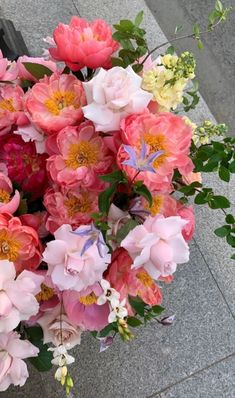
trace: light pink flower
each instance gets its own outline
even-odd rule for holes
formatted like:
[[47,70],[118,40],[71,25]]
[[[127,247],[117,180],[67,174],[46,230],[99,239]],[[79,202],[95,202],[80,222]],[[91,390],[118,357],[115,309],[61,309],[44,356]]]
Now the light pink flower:
[[87,224],[92,221],[91,214],[98,211],[98,198],[97,193],[84,190],[76,189],[71,190],[60,188],[62,189],[49,189],[44,196],[44,205],[48,212],[48,217],[46,223],[46,228],[53,234],[61,225],[66,224],[70,224],[74,229],[83,224]]
[[[100,256],[99,251],[95,242],[82,254],[83,249],[85,244],[89,238],[89,236],[80,236],[75,233],[72,233],[72,229],[70,225],[63,225],[54,233],[55,240],[48,243],[43,255],[43,259],[48,265],[48,274],[51,275],[52,282],[61,290],[65,290],[69,289],[79,291],[83,290],[97,282],[101,280],[103,273],[106,269],[110,261],[110,255],[107,247],[103,247],[104,253],[105,253],[103,257]],[[82,230],[84,226],[80,226],[76,231]]]
[[25,68],[24,63],[29,63],[42,65],[46,67],[52,71],[52,72],[56,72],[57,70],[57,66],[55,62],[51,61],[46,61],[44,58],[40,57],[31,57],[27,56],[23,55],[25,56],[20,56],[17,61],[18,71],[19,69],[18,77],[21,79],[29,80],[30,81],[35,82],[39,81]]
[[17,189],[12,197],[11,196],[13,192],[13,187],[11,181],[4,173],[0,172],[0,213],[8,213],[12,214],[18,209],[20,201],[20,195]]
[[178,216],[174,216],[165,218],[162,216],[151,217],[151,216],[146,219],[143,225],[138,226],[128,233],[125,239],[121,243],[121,247],[123,247],[127,250],[133,261],[132,268],[137,269],[143,266],[152,278],[157,279],[161,276],[165,277],[174,273],[178,264],[184,263],[189,260],[189,248],[182,235],[182,230],[187,222]]
[[94,122],[96,130],[105,132],[119,130],[121,119],[133,113],[143,111],[147,106],[153,95],[141,89],[142,78],[134,72],[131,66],[129,66],[125,69],[121,67],[114,67],[106,72],[103,68],[95,77],[89,81],[83,84],[86,93],[88,105],[83,107],[83,111],[86,118]]
[[189,172],[191,173],[182,176],[182,179],[184,183],[188,185],[194,183],[192,182],[197,182],[202,183],[202,178],[201,173],[197,172],[198,173],[193,172]]
[[8,59],[3,57],[2,51],[0,49],[0,81],[12,81],[16,79],[18,74],[18,68],[16,63],[8,61]]
[[10,131],[12,126],[15,125],[22,126],[28,124],[28,119],[24,111],[23,102],[24,92],[22,88],[18,86],[7,85],[0,87],[0,135],[3,135]]
[[32,344],[27,340],[21,340],[19,334],[15,332],[8,333],[0,333],[0,391],[5,391],[12,384],[15,386],[23,386],[29,376],[26,364],[22,359],[25,359],[29,357],[35,357],[39,354],[39,349]]
[[40,131],[31,123],[30,124],[20,127],[18,127],[18,129],[14,131],[14,134],[20,135],[22,139],[24,142],[28,142],[32,141],[35,145],[36,151],[38,154],[42,154],[46,152],[45,147],[45,135]]
[[72,70],[76,71],[81,69],[85,66],[94,69],[101,67],[107,68],[111,66],[111,56],[119,47],[118,43],[112,39],[112,31],[110,26],[102,19],[98,19],[89,24],[87,20],[74,16],[68,25],[60,23],[53,32],[53,37],[57,47],[49,49],[51,56],[56,60],[65,62]]
[[27,94],[26,103],[26,107],[31,116],[32,122],[46,133],[51,134],[60,130],[67,126],[75,124],[82,120],[83,115],[81,107],[86,104],[85,94],[81,82],[74,76],[65,74],[59,75],[55,73],[49,77],[46,77],[42,80],[34,85],[31,90]]
[[69,319],[72,323],[88,330],[95,330],[97,331],[103,329],[108,323],[108,316],[110,311],[108,303],[101,305],[97,305],[97,297],[99,297],[103,291],[99,284],[96,284],[80,292],[72,291],[67,291],[63,292],[63,301],[64,307]]
[[95,132],[93,124],[87,121],[81,124],[77,127],[67,127],[58,133],[57,144],[60,154],[58,155],[52,155],[47,162],[47,167],[53,181],[69,188],[81,187],[99,190],[103,188],[103,184],[97,175],[104,174],[108,170],[113,160],[102,138]]
[[44,313],[36,322],[42,327],[43,331],[43,338],[44,344],[51,342],[56,346],[63,345],[68,349],[73,348],[75,345],[80,344],[81,339],[81,335],[82,329],[79,327],[72,324],[71,323],[67,316],[64,312],[63,307],[61,310],[61,304],[58,304],[55,308],[51,310]]
[[40,290],[40,286],[44,279],[44,277],[25,270],[15,279],[16,275],[16,271],[13,263],[6,260],[1,260],[0,263],[0,333],[4,332],[8,332],[12,330],[23,320],[28,320],[32,315],[36,315],[39,309],[39,305],[35,297],[35,296]]

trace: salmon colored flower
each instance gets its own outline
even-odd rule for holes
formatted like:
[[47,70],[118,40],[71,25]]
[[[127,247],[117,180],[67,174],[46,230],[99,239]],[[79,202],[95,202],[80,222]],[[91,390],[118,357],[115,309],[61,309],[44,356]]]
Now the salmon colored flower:
[[20,195],[18,191],[16,190],[13,196],[11,197],[13,190],[12,184],[11,181],[4,173],[0,172],[0,213],[7,213],[5,212],[12,214],[17,210],[20,202]]
[[13,217],[12,215],[5,213],[7,214],[0,214],[0,260],[7,260],[13,262],[16,268],[17,272],[19,272],[25,269],[29,270],[33,270],[37,268],[41,260],[41,255],[39,247],[39,241],[38,236],[36,232],[33,228],[23,225],[18,217]]
[[33,76],[26,68],[23,63],[29,63],[42,65],[44,66],[53,72],[56,72],[57,68],[57,66],[55,62],[47,60],[41,57],[31,57],[24,55],[25,56],[20,56],[17,61],[18,71],[18,77],[21,79],[25,79],[33,82],[37,82],[39,80]]
[[95,188],[96,191],[103,187],[101,180],[98,179],[98,175],[103,174],[107,171],[111,164],[113,159],[103,140],[95,131],[93,124],[90,122],[84,122],[78,127],[67,127],[58,133],[57,144],[59,151],[59,155],[52,155],[47,162],[47,167],[53,181],[68,188],[72,188],[80,186],[91,189]]
[[25,225],[31,227],[37,231],[39,238],[43,238],[47,236],[48,235],[48,231],[45,226],[48,215],[46,211],[40,211],[30,214],[24,214],[20,216],[19,217],[23,225]]
[[3,81],[11,81],[16,79],[18,74],[18,68],[16,62],[12,62],[12,63],[6,58],[4,58],[1,49],[0,52],[0,80]]
[[119,47],[118,43],[112,39],[112,31],[110,26],[102,19],[98,19],[90,23],[87,20],[74,16],[68,25],[60,23],[53,32],[53,37],[57,48],[50,48],[49,51],[54,60],[63,61],[74,71],[81,70],[84,66],[94,69],[96,69],[100,67],[107,68],[111,67],[111,56]]
[[3,135],[10,131],[12,126],[15,125],[22,126],[28,124],[28,119],[24,112],[23,102],[24,92],[22,88],[18,86],[7,85],[0,87],[0,135]]
[[81,82],[74,76],[65,74],[59,75],[56,73],[49,77],[46,77],[42,80],[34,85],[27,95],[26,102],[26,107],[31,116],[32,122],[48,134],[60,131],[62,129],[67,126],[75,124],[82,120],[83,115],[81,107],[86,104],[85,94]]

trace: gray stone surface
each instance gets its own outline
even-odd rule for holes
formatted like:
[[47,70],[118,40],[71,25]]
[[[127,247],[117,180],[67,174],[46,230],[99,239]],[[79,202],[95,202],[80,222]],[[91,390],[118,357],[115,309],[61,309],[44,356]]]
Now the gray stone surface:
[[162,398],[235,398],[235,356],[233,356],[228,358],[217,364],[213,365],[204,371],[200,372],[167,390],[159,395]]

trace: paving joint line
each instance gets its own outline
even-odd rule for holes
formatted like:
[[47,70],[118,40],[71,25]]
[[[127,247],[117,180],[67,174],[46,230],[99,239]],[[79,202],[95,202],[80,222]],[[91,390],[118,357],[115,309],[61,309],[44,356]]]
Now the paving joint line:
[[223,358],[218,360],[203,368],[198,370],[190,375],[187,376],[175,382],[160,390],[155,392],[146,398],[156,398],[156,396],[161,394],[173,387],[193,377],[198,374],[199,374],[208,369],[226,360],[235,356],[235,352],[234,352],[224,357]]
[[72,3],[80,18],[82,18],[82,17],[75,2],[74,0],[71,0]]

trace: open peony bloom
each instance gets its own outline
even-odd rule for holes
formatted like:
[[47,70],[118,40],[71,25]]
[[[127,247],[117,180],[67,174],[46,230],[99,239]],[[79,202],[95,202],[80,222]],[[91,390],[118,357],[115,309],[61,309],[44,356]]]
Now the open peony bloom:
[[128,233],[125,239],[121,242],[121,246],[127,250],[133,261],[132,269],[136,269],[143,267],[151,277],[157,280],[161,276],[166,277],[173,274],[176,270],[177,264],[186,263],[189,259],[189,248],[182,235],[182,230],[187,222],[178,216],[174,216],[165,218],[162,216],[151,217],[151,216],[146,219],[143,225],[138,226]]
[[82,83],[86,93],[88,105],[83,107],[83,111],[86,118],[94,122],[96,130],[105,132],[119,130],[121,119],[132,113],[141,112],[146,108],[152,97],[151,94],[141,89],[141,77],[134,72],[131,66],[129,66],[125,69],[121,67],[114,67],[107,71],[101,69],[98,74],[89,81],[90,82]]
[[7,58],[4,58],[1,49],[0,52],[0,80],[3,81],[11,81],[16,79],[18,74],[18,68],[16,63],[14,62],[9,62]]
[[50,312],[46,311],[37,322],[43,329],[43,338],[44,344],[51,342],[56,346],[63,344],[67,350],[68,349],[73,348],[75,345],[80,344],[81,339],[81,335],[82,329],[77,326],[73,325],[64,312],[61,313],[61,304],[59,304],[54,308]]
[[35,357],[39,354],[39,349],[32,344],[27,340],[21,340],[19,334],[15,332],[8,333],[0,333],[0,391],[5,391],[12,384],[15,386],[23,386],[29,376],[26,364],[22,359],[25,359],[31,357]]
[[17,272],[18,272],[24,269],[33,270],[37,268],[41,260],[41,255],[39,247],[39,241],[37,232],[32,228],[28,226],[22,225],[21,221],[18,217],[14,217],[7,213],[3,214],[0,214],[0,260],[8,260],[14,262]]
[[45,133],[50,134],[59,131],[65,127],[70,125],[74,125],[82,119],[83,115],[81,107],[86,104],[85,94],[81,83],[75,76],[66,74],[59,75],[55,73],[49,77],[46,77],[42,80],[34,85],[31,90],[27,93],[26,104],[26,108],[31,116],[32,122],[44,131]]
[[112,39],[112,31],[110,26],[102,19],[98,19],[89,24],[87,20],[74,16],[68,25],[60,23],[53,32],[53,36],[56,48],[50,48],[49,51],[51,55],[55,60],[64,61],[69,68],[74,71],[80,70],[85,66],[89,68],[96,69],[100,67],[108,68],[111,67],[111,56],[119,47],[118,43]]
[[[103,273],[106,269],[110,261],[110,254],[108,254],[108,247],[103,245],[102,250],[102,258],[99,253],[98,246],[95,241],[84,251],[85,244],[89,240],[89,236],[81,236],[72,232],[72,229],[70,225],[64,224],[54,233],[55,240],[49,242],[43,254],[44,261],[48,263],[48,274],[51,275],[52,282],[61,290],[65,290],[69,289],[79,291],[83,290],[92,285],[96,282],[101,280]],[[88,226],[81,226],[75,231],[78,233]]]
[[23,104],[24,90],[19,86],[8,85],[0,87],[0,135],[3,135],[10,131],[12,126],[15,125],[22,126],[28,124],[28,119],[24,112]]
[[113,158],[109,153],[109,151],[105,144],[103,139],[95,132],[93,124],[87,121],[88,122],[81,123],[79,127],[67,127],[58,133],[57,144],[59,151],[59,155],[52,155],[47,162],[47,167],[53,181],[60,185],[66,186],[69,188],[75,188],[79,186],[96,190],[102,189],[103,185],[98,177],[99,174],[104,174],[112,164]]
[[20,201],[20,195],[17,189],[12,197],[11,196],[13,189],[11,181],[4,173],[0,172],[0,213],[7,213],[5,212],[12,214],[18,209]]
[[13,263],[6,260],[1,260],[0,263],[0,333],[5,332],[9,332],[18,326],[19,322],[23,320],[28,320],[32,315],[36,315],[39,309],[39,305],[35,297],[35,295],[41,290],[40,286],[44,279],[44,277],[25,270],[15,279],[16,275],[16,271]]
[[18,77],[21,79],[25,79],[33,82],[37,82],[39,80],[33,76],[26,68],[23,63],[29,63],[42,65],[46,67],[52,71],[52,72],[56,72],[57,71],[57,67],[56,63],[52,61],[46,60],[42,57],[31,57],[24,55],[25,56],[20,56],[17,61],[18,71]]
[[88,330],[100,330],[104,328],[108,323],[108,316],[110,311],[108,303],[101,305],[97,305],[97,299],[100,295],[102,293],[102,289],[98,283],[80,292],[73,291],[69,290],[63,292],[63,301],[64,307],[69,319],[72,323]]

